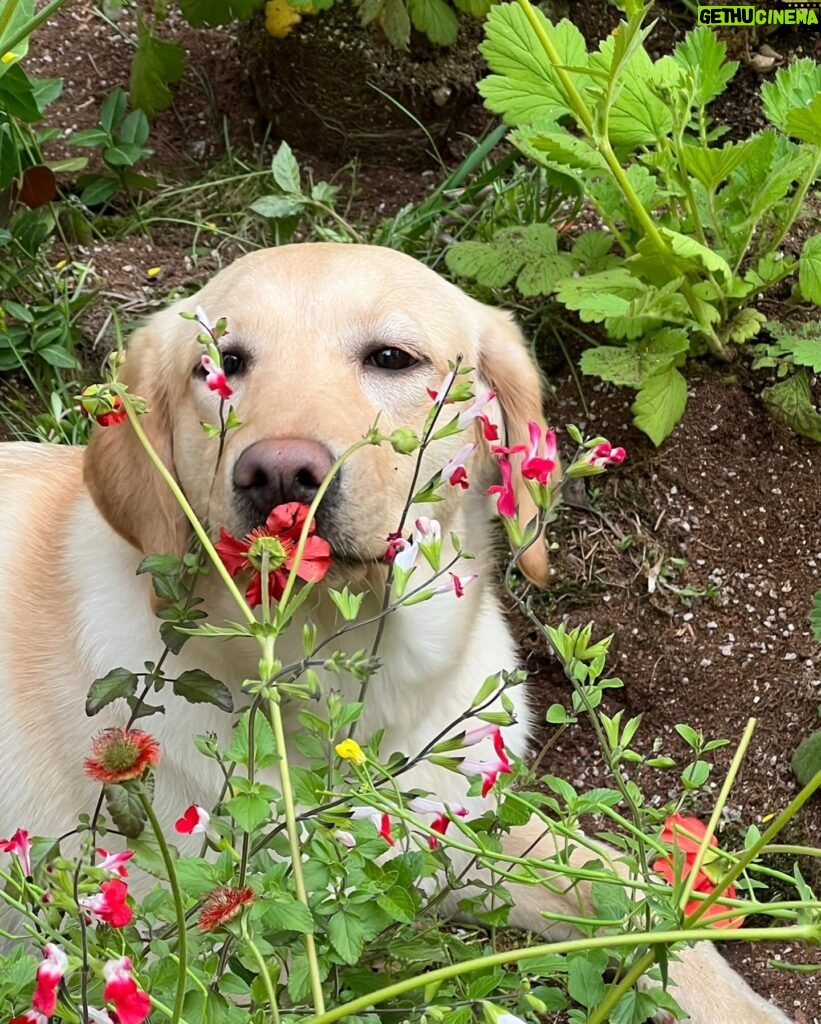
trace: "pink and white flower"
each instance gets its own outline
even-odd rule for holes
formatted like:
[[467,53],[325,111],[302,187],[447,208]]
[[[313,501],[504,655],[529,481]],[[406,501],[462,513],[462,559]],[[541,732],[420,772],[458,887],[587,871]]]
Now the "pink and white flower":
[[126,862],[134,856],[134,851],[130,850],[126,850],[118,853],[110,853],[102,848],[98,848],[96,852],[104,859],[97,866],[102,870],[113,875],[117,875],[124,878],[128,876],[128,871],[125,866]]
[[455,371],[450,371],[445,377],[437,390],[427,388],[427,393],[431,399],[436,403],[440,402],[440,395],[442,402],[445,402],[455,379]]
[[457,770],[462,774],[470,777],[481,776],[482,780],[481,794],[484,798],[495,784],[499,774],[510,774],[512,769],[505,748],[500,728],[489,723],[484,725],[475,727],[466,732],[461,742],[463,747],[472,746],[491,736],[496,757],[487,761],[465,758],[460,762]]
[[534,480],[542,486],[548,485],[551,476],[558,466],[556,436],[554,430],[546,429],[543,439],[540,425],[532,420],[528,422],[529,438],[529,445],[520,444],[511,446],[493,446],[491,450],[494,454],[507,455],[518,453],[525,453],[521,466],[521,474],[525,479]]
[[181,834],[199,834],[206,833],[210,820],[210,814],[206,809],[196,804],[191,804],[184,813],[175,823],[175,830]]
[[212,357],[205,353],[201,357],[201,364],[206,372],[206,383],[209,389],[217,393],[221,399],[226,400],[231,398],[234,394],[233,390],[228,382],[226,374],[223,368],[217,364]]
[[448,574],[450,581],[441,583],[434,591],[435,594],[454,594],[456,598],[461,598],[464,594],[466,588],[478,578],[478,573],[461,576],[451,572]]
[[441,555],[441,526],[438,520],[420,515],[415,521],[412,536],[412,542],[416,544],[428,563],[434,571],[438,571],[440,567]]
[[498,461],[500,471],[502,478],[502,483],[490,487],[486,490],[487,495],[498,494],[497,505],[497,510],[500,516],[507,519],[515,519],[517,508],[516,498],[512,482],[512,466],[509,459],[501,456]]
[[92,896],[83,898],[78,901],[80,907],[90,912],[93,916],[115,928],[123,927],[132,921],[132,911],[127,902],[128,891],[127,884],[119,878],[113,878],[101,884],[99,893]]
[[466,490],[469,486],[465,465],[467,460],[477,447],[474,441],[463,446],[449,462],[442,468],[442,478],[446,480],[453,486],[459,486]]
[[124,956],[118,959],[107,960],[103,968],[103,974],[106,982],[103,995],[106,1001],[113,1003],[119,1024],[141,1024],[148,1017],[151,1007],[150,999],[147,993],[140,990],[132,975],[132,963],[129,957]]
[[48,944],[43,949],[44,958],[36,971],[36,986],[32,1000],[32,1008],[48,1017],[55,1013],[57,998],[57,990],[66,970],[68,963],[68,956],[60,947],[54,944]]
[[341,845],[347,849],[353,849],[356,845],[356,840],[354,836],[350,831],[342,829],[336,829],[333,834],[334,837]]
[[593,448],[583,457],[583,461],[593,467],[603,469],[608,466],[621,464],[626,458],[626,450],[622,447],[612,447],[608,441],[604,441]]
[[487,415],[483,413],[483,409],[496,397],[495,392],[489,391],[478,397],[471,406],[461,412],[458,417],[457,423],[460,430],[464,430],[477,419],[481,422],[484,439],[488,441],[498,440],[498,428],[488,419]]
[[415,567],[418,554],[418,546],[416,543],[402,539],[402,547],[399,546],[399,541],[396,542],[397,551],[393,559],[393,564],[396,569],[400,569],[403,573],[410,574]]
[[0,851],[6,852],[15,855],[18,859],[25,878],[31,877],[31,868],[30,853],[32,845],[29,839],[29,833],[23,829],[18,829],[10,839],[6,840],[0,840]]

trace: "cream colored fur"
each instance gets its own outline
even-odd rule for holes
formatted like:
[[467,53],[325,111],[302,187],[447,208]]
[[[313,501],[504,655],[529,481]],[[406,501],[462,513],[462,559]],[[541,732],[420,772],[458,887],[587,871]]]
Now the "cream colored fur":
[[[336,456],[378,420],[384,433],[400,426],[420,428],[430,404],[425,388],[436,388],[458,354],[499,397],[491,418],[506,420],[510,441],[525,440],[527,419],[541,419],[540,383],[515,326],[505,314],[479,304],[411,259],[389,250],[321,244],[283,247],[247,255],[213,279],[196,295],[158,314],[132,338],[124,378],[151,404],[145,427],[201,518],[241,535],[246,527],[237,513],[231,473],[241,451],[265,438],[302,437],[321,442]],[[0,444],[0,708],[0,837],[20,827],[53,836],[74,826],[78,812],[92,808],[98,791],[81,769],[91,735],[105,725],[124,722],[125,711],[115,705],[92,721],[83,712],[90,682],[118,665],[139,671],[162,651],[148,580],[134,575],[143,553],[181,549],[188,532],[185,521],[126,424],[97,430],[88,451],[29,444]],[[515,647],[493,592],[490,517],[475,468],[474,485],[467,493],[453,487],[434,513],[478,557],[455,570],[481,574],[461,600],[445,594],[389,617],[381,645],[382,666],[371,683],[358,737],[385,729],[383,751],[416,751],[467,707],[485,676],[517,665]],[[376,562],[405,502],[414,461],[383,446],[362,449],[343,470],[334,521],[335,548],[343,557],[329,579],[369,590],[371,610],[377,609],[383,570]],[[220,779],[193,747],[191,736],[208,731],[227,736],[229,717],[209,706],[184,704],[165,691],[166,714],[148,722],[163,747],[156,788],[157,813],[167,826],[192,801],[208,806],[217,798]],[[671,965],[677,997],[697,1024],[783,1024],[788,1018],[751,991],[709,944],[700,944]],[[215,475],[216,444],[205,437],[199,422],[217,420],[217,398],[194,373],[200,354],[196,326],[178,315],[200,304],[211,318],[228,317],[226,347],[241,346],[248,358],[247,370],[232,382],[241,427],[231,432]],[[237,695],[243,680],[256,675],[257,647],[238,641],[193,640],[167,665],[170,676],[200,666],[227,683]],[[584,892],[552,895],[544,888],[515,886],[514,924],[550,935],[540,910],[577,909]],[[478,809],[486,802],[466,799],[464,778],[423,764],[406,783]],[[421,360],[409,373],[391,373],[363,365],[366,354],[379,344],[402,347]],[[520,757],[527,751],[531,715],[522,689],[515,689],[518,723],[505,730],[508,747]],[[531,849],[548,860],[553,849],[534,823],[515,830],[505,846],[513,853]],[[212,621],[236,617],[236,610],[212,575],[202,589]],[[306,610],[322,637],[339,625],[334,610],[318,589]],[[465,441],[460,435],[432,446],[422,477],[441,466]],[[544,545],[530,551],[523,568],[538,583],[548,579]],[[369,647],[374,627],[363,627],[347,637],[350,650]],[[300,657],[298,623],[280,653],[283,660]],[[353,700],[358,688],[343,675],[327,681]],[[297,731],[296,705],[287,706],[286,726]],[[533,512],[526,491],[518,495],[524,519]]]

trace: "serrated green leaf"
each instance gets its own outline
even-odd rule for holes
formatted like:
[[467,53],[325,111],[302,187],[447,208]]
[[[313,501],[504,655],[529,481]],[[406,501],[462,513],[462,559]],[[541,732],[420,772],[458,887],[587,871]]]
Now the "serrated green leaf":
[[330,917],[328,924],[328,936],[335,950],[345,963],[353,965],[359,962],[364,946],[364,928],[359,918],[346,911],[339,911]]
[[788,134],[817,147],[821,147],[821,93],[818,93],[806,108],[791,110],[786,116],[786,129]]
[[821,66],[809,58],[804,58],[777,70],[774,80],[765,82],[761,89],[761,100],[763,113],[771,123],[786,133],[789,131],[787,121],[791,112],[808,108],[821,92]]
[[821,769],[821,729],[814,732],[804,739],[795,752],[792,759],[792,768],[801,785],[806,786]]
[[709,248],[691,237],[664,227],[660,226],[658,231],[669,245],[679,265],[683,271],[694,270],[715,275],[723,282],[729,282],[732,277],[732,270],[725,259]]
[[698,105],[703,106],[722,93],[740,65],[736,61],[726,62],[726,46],[711,29],[705,26],[701,26],[688,32],[684,40],[675,47],[673,57],[680,66],[692,74],[695,87],[694,99]]
[[418,908],[418,897],[415,897],[415,890],[404,888],[400,886],[392,886],[388,891],[377,896],[377,903],[379,907],[391,916],[394,920],[406,923],[412,923],[415,919]]
[[510,142],[541,165],[562,168],[606,170],[606,162],[598,150],[587,141],[557,127],[555,130],[522,128],[513,130],[508,137]]
[[294,931],[303,934],[311,934],[314,930],[314,922],[310,910],[303,904],[286,893],[280,893],[272,900],[266,901],[263,919],[267,928],[279,930]]
[[523,261],[522,255],[512,248],[499,248],[492,243],[471,241],[457,244],[448,249],[445,255],[445,263],[451,271],[460,276],[474,279],[480,284],[486,287],[501,287],[510,283],[521,268]]
[[137,791],[127,784],[122,785],[109,785],[105,787],[105,800],[108,813],[121,833],[128,838],[135,838],[140,836],[144,829],[147,820],[146,814]]
[[611,255],[614,240],[612,234],[599,230],[591,230],[585,232],[578,237],[574,243],[572,252],[573,258],[581,263],[587,273],[594,273],[601,270],[610,269],[613,261],[617,261],[617,257]]
[[[550,67],[523,10],[517,4],[502,3],[491,7],[485,25],[485,40],[480,46],[480,51],[493,73],[479,83],[478,87],[487,107],[513,125],[526,125],[542,120],[556,121],[572,111],[554,69]],[[533,10],[543,30],[552,41],[564,66],[584,68],[587,64],[586,42],[580,31],[565,19],[554,26],[537,7]],[[592,80],[589,76],[573,74],[574,83],[584,98]]]
[[631,407],[635,425],[650,437],[657,447],[672,431],[683,415],[687,399],[687,387],[685,379],[678,370],[673,367],[647,378]]
[[459,24],[455,12],[442,0],[409,0],[408,5],[409,14],[414,27],[419,31],[424,33],[430,41],[437,45],[444,46],[449,46],[457,39]]
[[821,442],[821,416],[814,406],[809,383],[806,373],[803,368],[785,380],[762,391],[762,398],[773,416],[783,422],[796,432],[817,442]]
[[799,285],[803,297],[817,305],[821,305],[821,234],[817,234],[808,239],[804,244],[799,262]]
[[630,307],[630,300],[646,293],[648,287],[623,267],[613,269],[576,278],[567,278],[559,283],[556,290],[557,298],[568,308],[578,311],[582,320],[586,322],[600,322],[608,318],[628,314]]
[[[669,105],[652,92],[649,87],[656,78],[653,62],[642,46],[637,46],[627,60],[622,62],[618,72],[618,88],[608,114],[608,136],[614,145],[632,148],[662,141],[672,131],[673,119]],[[598,52],[591,55],[590,66],[607,72],[618,58],[617,40],[611,34],[600,44]]]
[[599,1004],[604,996],[604,984],[601,971],[585,955],[572,957],[569,962],[567,980],[567,990],[571,997],[584,1007],[591,1008]]
[[178,859],[175,864],[175,872],[179,884],[183,892],[193,897],[197,898],[216,887],[221,880],[215,866],[199,857],[184,857]]
[[132,59],[129,86],[132,106],[143,111],[150,116],[168,108],[172,101],[172,94],[168,86],[181,80],[185,67],[185,51],[178,43],[157,38],[142,21],[139,25],[137,48]]
[[211,676],[203,670],[196,669],[183,672],[173,683],[173,691],[178,696],[193,704],[205,703],[212,704],[229,713],[233,711],[233,700],[230,690],[220,681]]
[[571,255],[566,253],[555,253],[529,259],[520,273],[516,280],[516,287],[523,296],[551,295],[555,290],[558,282],[574,271],[574,261]]
[[272,815],[269,803],[264,797],[255,793],[239,793],[225,803],[226,810],[234,819],[239,827],[247,832],[252,832],[260,826],[271,821]]
[[94,681],[89,690],[85,705],[86,715],[91,716],[96,715],[100,710],[117,699],[130,697],[136,693],[138,678],[133,672],[123,668],[118,668],[111,671],[105,676]]
[[720,148],[710,148],[699,145],[684,146],[683,153],[686,170],[710,190],[716,189],[720,183],[728,179],[734,170],[744,162],[753,144],[752,140],[739,143],[728,143]]
[[[259,711],[254,718],[254,762],[257,768],[267,767],[276,763],[275,742],[272,729],[263,712]],[[235,729],[232,740],[224,755],[227,760],[241,764],[247,765],[249,752],[248,745],[248,723],[250,712],[245,711]]]
[[738,344],[742,344],[758,335],[767,318],[756,309],[748,307],[738,311],[723,332],[725,337]]
[[301,199],[288,196],[269,195],[260,197],[250,204],[250,210],[266,218],[275,219],[294,216],[302,213],[306,207],[306,203]]
[[600,346],[587,350],[582,354],[580,365],[583,373],[623,386],[631,387],[637,390],[642,387],[647,378],[674,363],[678,364],[690,346],[685,331],[674,329],[661,329],[640,343],[626,346]]

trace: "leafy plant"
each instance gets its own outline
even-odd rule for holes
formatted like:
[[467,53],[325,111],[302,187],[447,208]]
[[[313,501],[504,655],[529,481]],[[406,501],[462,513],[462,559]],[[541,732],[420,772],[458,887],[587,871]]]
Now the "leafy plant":
[[[794,752],[792,760],[792,768],[799,781],[803,785],[805,780],[811,778],[821,771],[821,727],[806,737]],[[812,632],[817,642],[821,644],[821,589],[814,594],[813,605],[809,618]],[[819,706],[819,715],[821,715],[821,706]]]
[[813,402],[809,375],[821,373],[821,322],[811,322],[792,328],[777,322],[767,322],[765,326],[773,341],[753,346],[754,358],[753,367],[775,369],[781,381],[763,391],[762,397],[773,415],[783,421],[795,431],[821,443],[821,415]]
[[73,132],[69,140],[73,145],[97,149],[108,172],[94,172],[84,176],[79,182],[83,189],[79,198],[87,206],[107,205],[122,187],[134,206],[133,191],[156,186],[156,180],[135,170],[137,165],[152,155],[152,150],[146,146],[149,135],[149,124],[145,114],[140,108],[127,113],[129,101],[127,94],[120,88],[115,88],[102,104],[98,126]]
[[[718,144],[726,129],[713,125],[706,107],[727,88],[738,65],[726,60],[726,47],[705,27],[690,32],[671,55],[652,60],[646,49],[645,9],[637,10],[591,53],[580,31],[565,19],[554,26],[526,0],[494,6],[488,17],[482,51],[493,73],[479,85],[487,106],[514,127],[509,138],[525,156],[558,175],[596,209],[608,235],[582,233],[569,253],[547,233],[541,254],[550,272],[517,278],[510,235],[484,244],[462,243],[451,248],[446,261],[456,273],[498,286],[515,281],[523,294],[553,295],[584,322],[599,324],[614,344],[594,347],[583,354],[582,371],[636,390],[634,423],[659,445],[683,415],[688,393],[680,368],[687,358],[709,352],[728,359],[731,347],[755,337],[766,317],[754,306],[759,295],[791,276],[805,302],[821,303],[821,234],[806,241],[800,262],[781,253],[781,244],[801,212],[803,200],[821,165],[821,66],[808,59],[799,61],[762,86],[762,107],[772,126],[744,142]],[[525,224],[518,242],[531,260],[539,242]],[[592,249],[596,259],[578,258]]]

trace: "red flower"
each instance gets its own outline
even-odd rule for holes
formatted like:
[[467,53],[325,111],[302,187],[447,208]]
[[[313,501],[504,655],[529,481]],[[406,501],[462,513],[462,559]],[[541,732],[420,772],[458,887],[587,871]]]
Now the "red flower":
[[132,920],[132,912],[126,901],[128,893],[127,883],[118,878],[102,882],[99,894],[78,900],[79,905],[101,920],[115,928],[124,927]]
[[365,818],[369,818],[374,824],[379,835],[391,846],[395,845],[395,841],[392,836],[391,831],[391,822],[388,814],[366,806],[357,806],[351,808],[350,817],[355,820]]
[[465,463],[467,459],[473,452],[477,446],[474,441],[462,447],[452,459],[442,468],[442,478],[448,480],[452,486],[459,486],[463,489],[468,489],[469,485]]
[[157,740],[145,732],[123,728],[112,728],[102,731],[92,742],[92,757],[86,759],[84,763],[86,774],[96,781],[108,785],[141,778],[147,769],[156,765],[159,759],[160,749]]
[[398,553],[405,548],[407,543],[400,533],[392,532],[387,535],[387,548],[384,557],[384,561],[388,563],[392,562]]
[[217,392],[220,398],[224,400],[230,399],[233,395],[233,390],[228,383],[224,369],[220,366],[207,354],[203,354],[201,358],[201,365],[206,371],[206,383],[210,390]]
[[[692,873],[700,846],[707,828],[699,819],[675,814],[667,818],[660,839],[664,845],[671,847],[671,856],[658,859],[653,865],[653,870],[662,876],[671,885],[676,885],[689,878]],[[720,869],[713,866],[720,860],[710,850],[719,847],[715,836],[711,836],[705,857],[692,885],[691,892],[707,895],[715,891]],[[709,923],[709,919],[727,912],[731,907],[716,901],[701,915],[700,923]],[[690,899],[684,907],[684,916],[689,916],[696,912],[702,903],[702,899]],[[716,922],[717,927],[739,928],[743,923],[743,918],[734,918]],[[720,893],[731,899],[736,899],[736,888],[730,885]]]
[[25,830],[19,828],[9,840],[0,840],[0,850],[17,856],[24,874],[27,878],[31,877],[31,866],[30,859],[31,843],[29,839],[29,833]]
[[242,911],[243,907],[251,903],[254,898],[254,892],[250,887],[240,888],[225,886],[220,886],[212,891],[205,900],[198,922],[200,930],[209,932],[215,930],[234,918]]
[[118,424],[128,418],[120,395],[109,396],[105,395],[98,386],[91,395],[88,388],[81,398],[80,413],[86,417],[92,417],[101,426],[105,427]]
[[491,450],[494,454],[507,455],[518,453],[526,453],[521,465],[521,473],[524,478],[537,481],[541,485],[546,486],[557,466],[557,449],[555,431],[546,429],[543,441],[540,425],[534,421],[529,421],[528,425],[530,441],[528,445],[493,446]]
[[130,958],[125,956],[115,960],[108,960],[102,969],[106,982],[103,995],[105,1000],[113,1003],[119,1024],[141,1024],[148,1017],[151,1007],[150,999],[147,993],[141,990],[132,976],[132,964]]
[[175,829],[178,833],[185,834],[196,834],[205,833],[210,820],[210,815],[202,806],[191,804],[181,817],[175,822]]
[[626,450],[622,447],[612,447],[610,443],[606,441],[597,445],[585,455],[585,461],[591,466],[603,469],[607,466],[612,465],[617,465],[623,462],[626,457]]
[[36,986],[32,1001],[33,1009],[47,1016],[51,1016],[55,1013],[57,998],[57,990],[65,972],[68,962],[68,958],[65,952],[54,944],[49,944],[44,947],[44,959],[38,967],[36,974]]
[[97,866],[102,870],[121,877],[127,877],[128,871],[124,864],[135,855],[133,850],[126,850],[119,853],[110,853],[102,848],[98,848],[96,852],[104,858]]
[[[215,548],[232,577],[243,571],[251,571],[253,575],[244,595],[252,608],[261,604],[261,573],[263,551],[269,552],[269,591],[272,598],[278,601],[283,594],[293,562],[300,536],[309,511],[306,505],[294,502],[274,507],[264,526],[251,531],[243,540],[236,539],[223,528],[220,533],[220,539]],[[331,554],[328,542],[314,534],[315,525],[312,520],[303,554],[297,569],[298,578],[315,583],[324,578],[330,566]]]
[[[414,797],[408,804],[408,809],[418,814],[430,813],[436,815],[430,827],[435,832],[441,835],[445,834],[453,815],[464,817],[469,813],[467,808],[457,804],[449,805],[422,797]],[[430,850],[435,850],[439,844],[436,836],[428,835],[428,843]]]
[[44,1015],[34,1010],[27,1010],[21,1015],[12,1019],[8,1024],[48,1024],[48,1018]]
[[104,427],[121,423],[128,417],[124,407],[120,396],[115,396],[113,400],[113,409],[108,412],[100,414],[95,417],[96,421],[99,425]]
[[502,478],[502,484],[493,485],[487,489],[486,494],[498,494],[497,505],[497,510],[500,516],[510,519],[514,518],[516,514],[516,499],[512,484],[512,466],[508,458],[503,457],[499,458],[499,467]]
[[505,748],[500,728],[488,723],[467,731],[462,738],[462,746],[473,746],[488,737],[492,737],[496,759],[487,761],[472,759],[464,759],[460,762],[457,770],[462,774],[470,777],[478,775],[482,778],[481,796],[485,797],[494,785],[499,775],[511,773],[511,766]]

